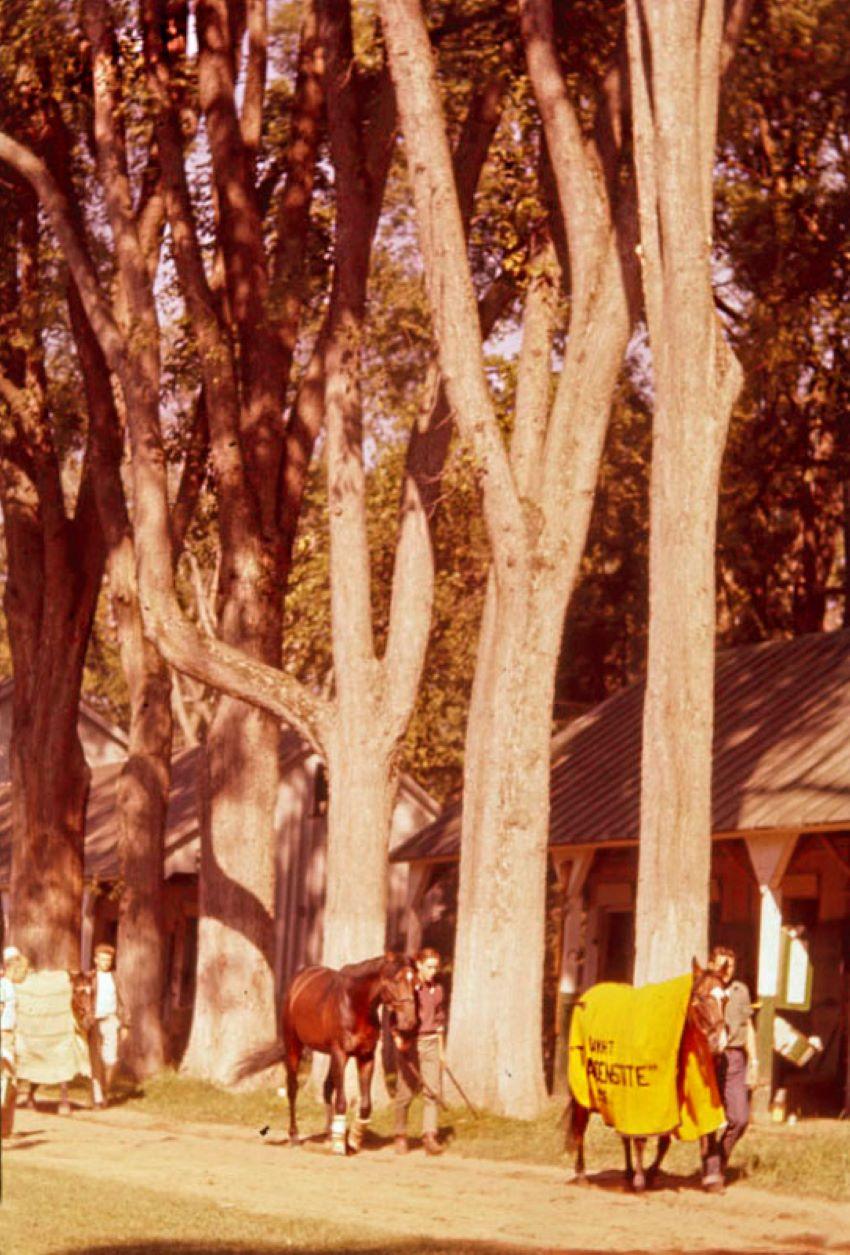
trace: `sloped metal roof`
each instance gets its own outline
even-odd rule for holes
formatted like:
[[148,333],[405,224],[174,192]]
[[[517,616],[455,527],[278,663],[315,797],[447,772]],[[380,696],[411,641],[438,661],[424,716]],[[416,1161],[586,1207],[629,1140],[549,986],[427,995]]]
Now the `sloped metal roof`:
[[[182,750],[174,755],[165,834],[165,876],[197,872],[199,853],[198,798],[198,773],[201,763],[199,746]],[[115,880],[120,872],[118,848],[118,816],[116,787],[124,763],[118,762],[93,768],[86,818],[85,858],[84,873],[86,879]],[[11,784],[0,782],[0,886],[9,885],[11,866]],[[284,776],[313,751],[296,732],[284,727],[281,739],[281,771]],[[437,817],[439,807],[433,798],[406,773],[399,780],[399,797],[409,799],[426,813]]]
[[[192,747],[174,755],[165,836],[165,876],[196,872],[199,841],[196,785],[200,750]],[[124,764],[114,763],[93,768],[87,809],[84,878],[112,881],[119,877],[120,867],[117,840],[118,825],[116,787]],[[7,783],[0,786],[0,884],[8,885],[11,871],[11,786]]]
[[[850,824],[850,631],[843,630],[721,651],[716,658],[712,801],[712,832],[717,834],[764,829],[816,830]],[[552,741],[550,845],[638,842],[640,773],[644,684],[639,682],[608,699],[569,726]],[[435,821],[398,847],[391,859],[400,862],[453,859],[459,856],[461,808],[456,802]]]

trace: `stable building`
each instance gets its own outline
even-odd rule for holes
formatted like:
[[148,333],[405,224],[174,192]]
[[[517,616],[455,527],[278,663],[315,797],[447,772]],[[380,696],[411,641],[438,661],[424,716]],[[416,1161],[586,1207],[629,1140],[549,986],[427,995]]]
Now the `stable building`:
[[[711,942],[735,947],[741,974],[761,1004],[758,1027],[762,1078],[768,1078],[757,1098],[762,1107],[777,1088],[788,1088],[789,1102],[800,1110],[850,1111],[850,631],[843,630],[721,651],[716,660],[712,803]],[[557,937],[555,1033],[562,1037],[570,1008],[581,991],[599,980],[631,980],[638,856],[643,684],[635,684],[610,698],[565,728],[552,743],[550,842],[550,916]],[[457,802],[390,856],[410,867],[407,931],[409,949],[430,942],[450,952],[455,916],[462,805]],[[822,1045],[802,1068],[772,1050],[784,1021],[804,1039],[818,1039]],[[799,1055],[791,1043],[781,1049]]]

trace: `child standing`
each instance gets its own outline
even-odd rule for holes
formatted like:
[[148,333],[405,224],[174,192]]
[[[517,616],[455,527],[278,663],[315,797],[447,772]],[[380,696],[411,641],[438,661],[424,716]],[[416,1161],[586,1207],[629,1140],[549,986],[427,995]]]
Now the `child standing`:
[[104,1108],[107,1104],[109,1093],[117,1066],[119,1037],[124,1018],[113,969],[115,950],[113,946],[100,943],[94,950],[95,969],[92,973],[93,989],[93,1025],[90,1034],[93,1100],[95,1108]]

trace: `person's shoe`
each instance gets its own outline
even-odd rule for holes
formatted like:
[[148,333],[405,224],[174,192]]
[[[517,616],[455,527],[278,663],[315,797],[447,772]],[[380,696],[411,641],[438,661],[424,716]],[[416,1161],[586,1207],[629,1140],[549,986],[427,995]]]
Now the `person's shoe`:
[[403,1135],[396,1135],[394,1141],[394,1149],[396,1154],[399,1155],[405,1154],[409,1151],[409,1146],[407,1137]]
[[432,1133],[427,1133],[423,1135],[423,1146],[427,1155],[439,1155],[443,1153],[443,1147],[439,1142],[436,1135]]

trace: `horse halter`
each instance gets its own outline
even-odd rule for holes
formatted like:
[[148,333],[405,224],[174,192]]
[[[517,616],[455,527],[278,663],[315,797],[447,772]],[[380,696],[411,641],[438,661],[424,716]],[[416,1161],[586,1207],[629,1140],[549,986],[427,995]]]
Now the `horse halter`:
[[[396,1017],[406,1018],[410,1019],[410,1025],[399,1030],[403,1032],[409,1032],[415,1027],[416,1015],[416,1002],[414,988],[414,975],[412,967],[406,966],[392,976],[386,976],[381,980],[380,999]],[[402,1009],[406,1007],[412,1008],[411,1012],[406,1016]],[[399,995],[398,988],[403,982],[402,993]]]
[[723,1039],[725,1035],[725,1023],[723,1007],[724,986],[721,979],[715,972],[705,970],[695,980],[689,1009],[695,1026],[705,1038],[713,1054],[723,1049]]

